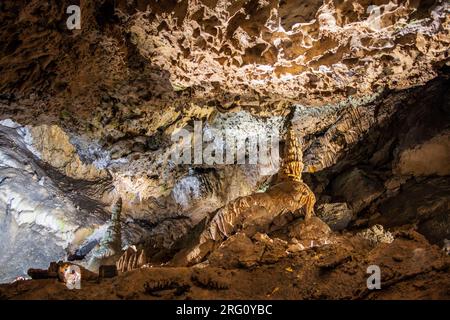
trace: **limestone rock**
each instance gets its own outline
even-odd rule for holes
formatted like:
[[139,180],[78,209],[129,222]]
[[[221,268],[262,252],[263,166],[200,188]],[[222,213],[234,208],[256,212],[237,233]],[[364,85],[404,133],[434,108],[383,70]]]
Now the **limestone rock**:
[[393,177],[385,181],[384,185],[388,191],[395,191],[399,189],[401,185],[405,183],[407,181],[407,177],[401,176],[393,176]]
[[391,243],[395,240],[393,236],[389,231],[385,231],[382,225],[375,225],[365,230],[358,233],[357,235],[365,239],[369,240],[372,244],[385,243]]
[[361,169],[356,168],[339,175],[332,183],[332,188],[335,195],[343,197],[350,206],[356,214],[369,205],[369,204],[383,193],[384,189],[382,184],[374,178],[369,176]]
[[[170,82],[176,92],[201,85],[209,92],[217,86],[224,87],[233,93],[243,95],[245,88],[260,92],[264,95],[275,94],[293,99],[305,96],[311,100],[321,101],[319,92],[338,95],[338,89],[358,93],[365,93],[377,83],[399,89],[420,81],[419,69],[445,59],[445,52],[448,39],[448,6],[443,4],[424,14],[432,19],[415,21],[411,17],[414,11],[418,9],[416,5],[401,3],[379,5],[371,8],[365,1],[359,1],[354,4],[330,2],[311,3],[307,9],[302,6],[280,1],[257,1],[254,6],[220,1],[211,3],[188,1],[161,8],[157,3],[148,4],[156,12],[152,20],[136,17],[129,22],[132,42],[143,56],[162,69],[171,71]],[[388,70],[383,70],[382,53],[396,60]],[[124,12],[132,12],[134,8],[121,3],[117,6]],[[432,77],[433,71],[429,66],[427,72],[428,78]],[[405,76],[406,72],[413,75],[412,79]],[[366,64],[357,63],[364,57]],[[346,82],[338,81],[345,76]],[[442,25],[442,30],[433,26]],[[424,57],[418,58],[420,52]],[[263,25],[265,32],[260,31]]]
[[444,239],[444,244],[442,250],[448,255],[450,255],[450,240]]
[[212,252],[208,259],[212,266],[219,266],[224,268],[241,267],[251,267],[256,265],[264,253],[265,246],[262,242],[253,243],[252,240],[243,233],[238,233],[231,237],[224,242],[222,244],[219,248]]
[[122,199],[118,198],[112,207],[111,219],[110,220],[105,233],[99,243],[87,256],[87,266],[89,270],[96,272],[101,265],[115,265],[121,256],[122,240],[121,219],[122,203]]
[[87,180],[95,180],[104,179],[108,177],[107,171],[99,169],[95,166],[96,165],[83,163],[74,145],[70,142],[69,137],[59,126],[53,125],[41,125],[39,126],[31,127],[30,131],[32,136],[32,146],[39,152],[41,159],[68,176],[76,179]]
[[125,251],[116,263],[117,269],[120,272],[125,272],[133,270],[139,268],[143,266],[147,263],[147,259],[144,250],[138,250],[134,247],[130,245]]
[[287,242],[278,238],[273,238],[270,242],[266,242],[266,249],[265,249],[260,261],[265,264],[269,263],[275,263],[287,256],[288,252],[287,251],[287,246],[288,248]]
[[330,227],[318,217],[313,217],[308,220],[301,220],[296,222],[289,227],[289,237],[304,240],[315,240],[326,239],[330,235],[331,231]]
[[58,180],[54,180],[47,174],[52,174],[52,171],[43,171],[39,161],[29,151],[25,137],[18,133],[25,132],[23,127],[16,129],[0,125],[0,265],[0,282],[9,281],[20,275],[26,275],[27,268],[46,268],[50,262],[64,258],[68,249],[74,244],[86,236],[85,231],[89,232],[89,226],[102,225],[105,221],[97,214],[76,208],[75,198],[71,198],[59,188]]
[[450,131],[447,131],[435,136],[429,140],[415,146],[413,148],[402,150],[398,156],[393,171],[400,175],[428,176],[433,175],[445,176],[450,174]]
[[258,232],[267,232],[275,218],[285,215],[303,213],[306,221],[311,219],[316,198],[314,194],[302,180],[301,171],[303,164],[301,158],[302,154],[298,139],[291,127],[287,136],[287,147],[284,151],[283,163],[280,169],[279,182],[268,188],[265,192],[257,193],[244,197],[240,197],[213,213],[203,230],[188,250],[186,257],[188,262],[200,262],[209,254],[213,247],[217,246],[235,232],[242,231],[251,236]]
[[326,203],[318,205],[316,212],[317,217],[318,217],[323,221],[329,225],[332,230],[336,231],[340,230],[345,229],[353,217],[353,210],[349,209],[347,203]]
[[270,264],[275,263],[286,257],[288,254],[288,243],[282,239],[276,238],[270,238],[267,234],[259,233],[255,234],[252,238],[247,237],[244,233],[238,233],[225,241],[215,250],[211,254],[208,259],[208,260],[212,266],[218,266],[226,268],[248,268],[257,266],[259,264]]
[[444,239],[450,238],[450,219],[448,214],[448,210],[450,203],[450,184],[447,177],[429,177],[421,181],[414,179],[409,180],[403,184],[398,192],[393,196],[386,199],[380,203],[379,207],[380,217],[374,217],[373,222],[384,226],[390,228],[413,223],[418,226],[418,231],[424,235],[432,243],[442,245]]
[[[319,221],[294,223],[290,231],[297,238],[288,238],[284,227],[306,212],[308,217],[314,210],[315,194],[325,203],[345,203],[364,227],[376,222],[390,229],[412,223],[431,242],[441,245],[449,236],[449,210],[448,155],[450,6],[447,1],[371,1],[191,0],[89,1],[82,5],[82,29],[70,31],[65,29],[67,1],[26,1],[2,0],[0,6],[0,36],[2,43],[0,65],[0,125],[0,150],[0,281],[9,281],[31,266],[41,268],[75,250],[73,257],[83,259],[103,238],[109,213],[103,207],[118,197],[123,197],[123,246],[144,242],[150,254],[181,249],[175,245],[204,219],[209,223],[203,236],[205,242],[191,252],[196,259],[211,252],[217,263],[242,267],[273,263],[287,254],[319,246],[318,251],[334,238]],[[281,186],[273,175],[275,165],[224,165],[198,164],[177,166],[170,156],[175,145],[170,137],[179,129],[191,129],[193,122],[202,120],[207,136],[215,129],[241,137],[276,132],[292,119],[280,174]],[[365,287],[343,290],[350,278],[365,269],[339,259],[345,270],[338,274],[341,287],[320,287],[301,278],[299,289],[315,293],[293,293],[305,297],[354,297],[352,291],[365,292]],[[343,228],[350,213],[341,205],[331,221],[326,207],[320,207],[324,220],[337,229]],[[134,268],[141,255],[128,253],[123,255],[122,269]],[[361,237],[352,237],[355,246],[370,247]],[[156,281],[149,291],[173,286]],[[121,248],[115,248],[112,263],[123,253]],[[221,287],[206,279],[196,279],[201,284]],[[405,245],[413,257],[415,243]],[[261,285],[253,291],[266,297]],[[377,246],[382,258],[387,246]],[[127,279],[141,270],[120,275]],[[354,263],[368,262],[355,255]],[[190,273],[181,267],[172,272]],[[338,250],[351,245],[339,243]],[[316,253],[313,249],[298,257]],[[405,281],[417,281],[401,274]],[[302,135],[302,143],[292,137]],[[435,259],[430,254],[424,263]],[[186,281],[175,289],[185,288]]]
[[304,168],[303,159],[303,155],[301,147],[294,129],[290,127],[287,133],[286,144],[283,158],[283,162],[281,167],[279,171],[279,175],[280,179],[290,179],[296,181],[303,181],[301,176]]

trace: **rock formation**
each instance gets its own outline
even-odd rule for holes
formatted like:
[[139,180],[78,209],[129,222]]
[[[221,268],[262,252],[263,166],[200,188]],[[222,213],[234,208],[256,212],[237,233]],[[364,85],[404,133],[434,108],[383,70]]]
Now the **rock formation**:
[[328,224],[332,229],[336,231],[345,229],[353,218],[353,210],[349,209],[347,203],[325,203],[318,205],[317,210],[317,216],[322,220]]
[[125,272],[140,268],[140,267],[144,266],[147,262],[147,258],[144,250],[137,250],[137,249],[133,247],[128,247],[117,262],[116,264],[118,272]]
[[32,141],[32,145],[39,155],[41,159],[67,176],[71,178],[92,181],[99,181],[108,177],[106,170],[99,169],[93,164],[86,164],[80,159],[75,146],[71,143],[68,135],[59,127],[55,125],[50,126],[44,125],[29,128]]
[[111,219],[108,227],[103,237],[98,246],[96,246],[88,256],[88,270],[98,271],[99,266],[104,265],[114,265],[119,258],[121,254],[122,244],[121,222],[122,200],[120,197],[114,204],[112,210]]
[[357,235],[368,240],[373,244],[380,243],[391,243],[394,241],[394,237],[392,235],[389,231],[385,231],[382,225],[375,225],[370,228],[362,231]]
[[[210,258],[210,264],[197,268],[171,268],[160,266],[135,270],[121,274],[110,281],[93,282],[87,281],[82,284],[82,290],[70,290],[53,280],[18,281],[14,283],[0,285],[0,296],[6,299],[38,299],[44,297],[50,299],[211,299],[286,299],[293,300],[316,299],[421,299],[428,297],[435,299],[448,299],[449,278],[448,273],[448,262],[450,258],[439,248],[431,245],[419,234],[413,231],[396,233],[394,242],[371,245],[367,242],[361,242],[359,236],[350,235],[338,236],[336,243],[290,254],[286,250],[287,242],[263,237],[248,239],[240,232],[227,240]],[[388,290],[367,290],[367,265],[381,265]]]
[[[27,269],[45,270],[51,261],[69,260],[97,271],[101,263],[103,276],[119,275],[102,283],[87,284],[87,291],[61,294],[50,279],[22,281],[0,287],[0,297],[97,298],[284,298],[448,298],[448,240],[450,236],[449,122],[450,116],[450,62],[449,58],[450,6],[448,1],[364,0],[315,0],[295,1],[273,0],[114,0],[80,1],[81,29],[68,30],[66,9],[74,1],[0,1],[0,273],[0,283],[27,277]],[[284,124],[289,124],[280,168],[274,163],[210,163],[199,161],[179,165],[173,160],[174,134],[180,130],[192,133],[200,121],[199,134],[219,149],[229,144],[215,137],[228,134],[244,141],[255,135],[267,137],[282,132]],[[388,291],[367,292],[365,285],[367,263],[384,264]],[[163,264],[171,261],[196,267],[169,268]],[[121,197],[121,213],[117,202],[111,219],[110,204]],[[268,273],[275,275],[266,283]]]
[[[280,180],[289,180],[298,182],[302,182],[302,174],[304,167],[303,162],[303,155],[301,147],[299,143],[298,138],[295,132],[292,127],[287,131],[286,144],[284,154],[282,161],[282,165],[278,174]],[[307,213],[310,215],[310,212]]]
[[186,259],[187,264],[199,263],[224,240],[239,230],[243,230],[247,234],[251,236],[257,232],[267,232],[275,218],[290,214],[298,215],[302,209],[306,221],[312,217],[314,206],[316,200],[314,194],[302,180],[301,176],[303,168],[302,157],[302,152],[295,132],[291,129],[287,132],[286,143],[283,159],[279,174],[280,182],[270,187],[264,192],[238,198],[216,212],[200,234],[198,241],[193,248],[189,248],[186,253],[184,249],[175,259],[175,264],[179,258]]

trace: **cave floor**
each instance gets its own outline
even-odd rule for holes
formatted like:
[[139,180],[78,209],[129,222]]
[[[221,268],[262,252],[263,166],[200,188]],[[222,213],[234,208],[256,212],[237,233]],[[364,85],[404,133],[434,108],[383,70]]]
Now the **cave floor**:
[[[354,235],[346,234],[337,235],[335,243],[288,254],[283,250],[273,250],[264,260],[254,261],[246,260],[246,264],[235,264],[224,256],[224,260],[217,259],[201,266],[187,267],[148,266],[121,274],[115,278],[105,279],[83,279],[81,290],[70,290],[62,283],[55,279],[17,281],[13,283],[0,285],[0,299],[7,299],[134,299],[150,300],[169,299],[450,299],[450,257],[436,246],[430,245],[426,239],[415,231],[396,231],[394,242],[389,244],[385,243],[372,244]],[[371,290],[367,289],[368,265],[378,265],[381,271],[381,290]]]

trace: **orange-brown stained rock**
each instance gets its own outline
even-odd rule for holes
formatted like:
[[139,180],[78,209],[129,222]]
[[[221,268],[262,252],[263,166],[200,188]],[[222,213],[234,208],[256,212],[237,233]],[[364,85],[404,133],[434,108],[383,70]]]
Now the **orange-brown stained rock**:
[[173,262],[178,265],[199,263],[222,242],[235,232],[241,230],[250,235],[260,232],[267,232],[273,220],[277,217],[304,210],[305,221],[311,219],[314,205],[316,200],[314,194],[302,180],[301,175],[303,168],[301,148],[295,131],[289,128],[286,139],[286,146],[280,171],[279,178],[281,182],[271,187],[265,192],[237,198],[216,212],[196,241],[195,245],[178,253]]
[[[237,267],[231,264],[225,264],[229,254],[209,265],[207,264],[195,267],[155,267],[142,268],[123,273],[112,279],[105,279],[100,282],[82,282],[82,290],[68,290],[64,284],[52,279],[20,281],[10,284],[0,285],[0,297],[7,299],[297,299],[449,299],[450,277],[450,257],[437,247],[431,245],[421,236],[413,231],[395,233],[396,239],[391,244],[381,243],[374,246],[360,237],[351,235],[338,236],[335,243],[295,253],[271,255],[270,260],[264,261],[257,259],[250,265],[241,264]],[[366,285],[368,265],[380,265],[381,273],[381,290],[368,290]],[[249,241],[244,245],[249,249],[262,245],[259,241]]]

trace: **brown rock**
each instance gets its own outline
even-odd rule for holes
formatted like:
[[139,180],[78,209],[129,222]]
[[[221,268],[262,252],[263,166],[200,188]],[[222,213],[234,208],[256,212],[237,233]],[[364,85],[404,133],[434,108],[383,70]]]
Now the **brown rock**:
[[289,236],[301,240],[315,240],[326,239],[331,233],[331,228],[318,217],[313,217],[308,220],[301,220],[297,222],[290,226],[289,231]]
[[384,189],[383,185],[375,178],[369,175],[361,169],[356,168],[340,175],[333,181],[332,186],[333,193],[334,195],[343,197],[350,205],[354,212],[357,213],[368,206],[371,202],[377,198],[383,193]]
[[102,278],[112,278],[116,276],[117,276],[118,272],[117,267],[114,265],[101,265],[99,268],[99,277]]
[[209,261],[212,266],[219,266],[224,268],[241,267],[251,267],[256,265],[260,260],[266,246],[260,242],[253,243],[251,239],[247,237],[244,233],[237,233],[222,243],[220,247],[213,252],[209,257]]
[[425,176],[434,175],[444,176],[450,174],[450,131],[448,130],[422,143],[410,148],[403,150],[399,154],[395,161],[395,165],[393,171],[398,174],[403,175]]

